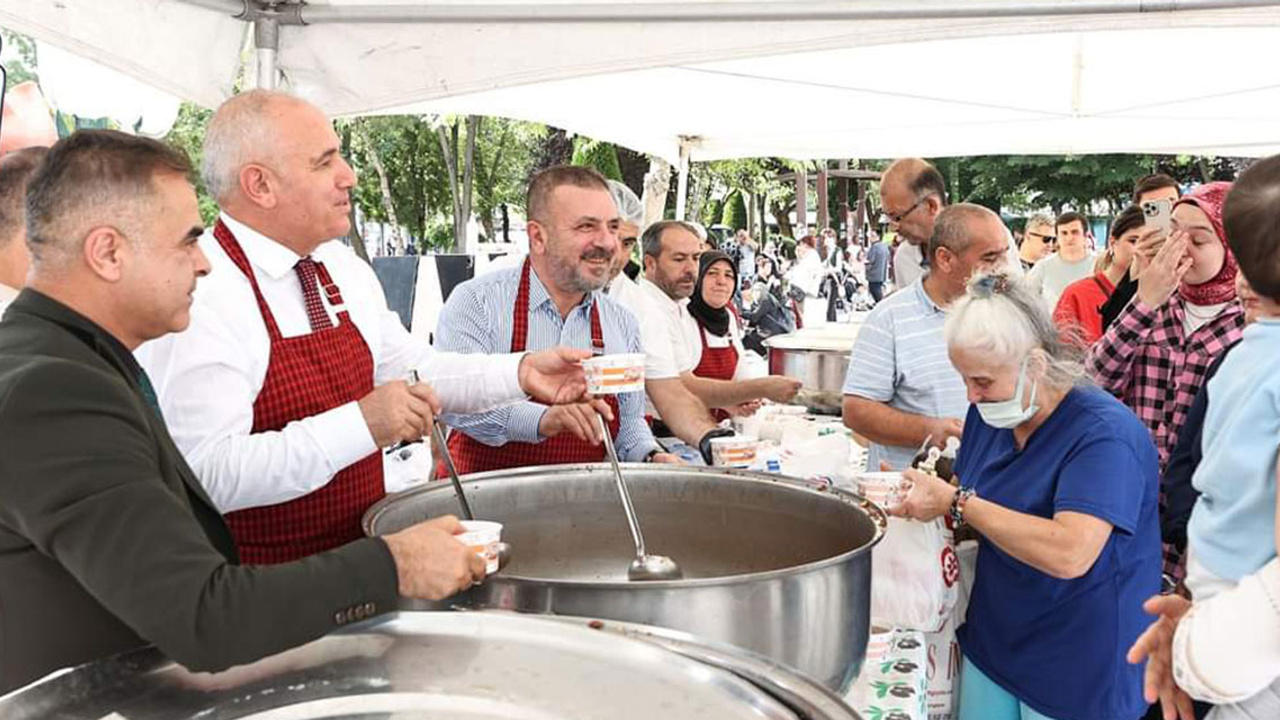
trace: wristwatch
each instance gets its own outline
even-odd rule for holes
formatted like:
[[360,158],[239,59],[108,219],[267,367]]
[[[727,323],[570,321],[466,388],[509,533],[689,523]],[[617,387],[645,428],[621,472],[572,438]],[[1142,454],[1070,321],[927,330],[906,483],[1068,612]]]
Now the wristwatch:
[[656,455],[665,452],[661,447],[656,447],[644,456],[643,462],[648,463],[652,463],[653,459]]
[[972,487],[966,488],[961,486],[954,496],[948,513],[953,523],[954,527],[959,527],[963,522],[964,507],[967,503],[976,493]]
[[711,445],[711,440],[722,437],[730,437],[736,435],[732,429],[728,428],[717,427],[709,431],[700,439],[698,447],[706,464],[709,466],[713,465],[713,459]]

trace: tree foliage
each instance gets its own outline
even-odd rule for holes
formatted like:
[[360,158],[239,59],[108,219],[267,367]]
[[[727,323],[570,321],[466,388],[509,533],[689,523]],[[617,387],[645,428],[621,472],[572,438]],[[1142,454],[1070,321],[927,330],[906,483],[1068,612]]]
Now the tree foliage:
[[38,79],[35,44],[29,37],[0,28],[0,46],[2,46],[5,59],[3,65],[6,72],[6,89],[25,82]]
[[733,190],[725,201],[722,217],[720,222],[736,231],[746,229],[748,224],[748,213],[743,192],[739,190]]
[[572,164],[586,166],[594,168],[606,178],[622,182],[623,178],[616,150],[612,144],[582,136],[575,139],[572,160]]

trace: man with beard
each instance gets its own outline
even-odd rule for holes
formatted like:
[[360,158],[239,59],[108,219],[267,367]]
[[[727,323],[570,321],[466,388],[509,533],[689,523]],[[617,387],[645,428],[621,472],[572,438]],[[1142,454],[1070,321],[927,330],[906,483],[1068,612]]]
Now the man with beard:
[[640,268],[632,259],[632,253],[639,240],[639,236],[644,223],[644,208],[639,198],[623,183],[613,180],[609,180],[610,191],[619,213],[618,239],[618,250],[605,290],[608,295],[626,308],[631,309],[639,306],[643,301],[636,279],[639,275]]
[[[437,352],[427,343],[410,336],[388,304],[374,270],[337,239],[349,232],[350,191],[357,177],[340,155],[341,144],[329,120],[316,107],[284,93],[256,90],[232,97],[215,112],[205,135],[202,174],[221,211],[212,233],[201,241],[213,270],[196,292],[190,327],[140,348],[139,359],[154,381],[163,414],[174,440],[230,526],[242,560],[253,565],[288,562],[362,538],[361,517],[385,492],[382,448],[424,437],[440,407],[456,412],[477,412],[534,395],[545,400],[580,400],[586,388],[578,361],[588,353],[566,349],[495,357],[462,356]],[[413,371],[423,383],[405,382]]]
[[[645,297],[645,349],[648,359],[646,380],[651,383],[677,377],[704,408],[730,409],[755,400],[766,399],[781,403],[792,401],[801,386],[800,381],[782,376],[770,376],[741,380],[726,380],[695,376],[695,355],[690,343],[701,335],[687,307],[697,281],[702,244],[692,225],[677,221],[662,221],[649,226],[642,235],[645,275],[640,285]],[[690,436],[696,439],[700,450],[707,444],[708,436],[691,433],[684,426],[683,413],[668,412],[650,386],[649,393],[654,404],[653,415],[670,421],[663,424],[655,423],[658,436],[676,436],[691,444]]]
[[[463,353],[516,353],[561,345],[602,354],[643,353],[636,318],[602,291],[617,264],[619,212],[606,179],[590,168],[559,165],[541,172],[532,179],[527,196],[529,255],[521,266],[495,271],[455,287],[442,311],[437,325],[437,347]],[[644,400],[640,393],[625,393],[600,399],[552,406],[528,400],[480,413],[444,415],[443,421],[454,429],[447,441],[459,474],[526,466],[604,461],[605,455],[596,414],[605,416],[621,461],[676,462],[676,458],[663,451],[644,422]]]

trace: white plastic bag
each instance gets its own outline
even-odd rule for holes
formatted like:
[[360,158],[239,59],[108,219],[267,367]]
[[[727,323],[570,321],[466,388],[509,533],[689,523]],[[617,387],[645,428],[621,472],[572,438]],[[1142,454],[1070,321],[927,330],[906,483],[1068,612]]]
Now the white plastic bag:
[[941,517],[926,523],[890,517],[885,538],[874,548],[872,561],[871,618],[873,623],[884,626],[937,633],[951,617],[959,594],[959,562],[953,546],[953,535]]

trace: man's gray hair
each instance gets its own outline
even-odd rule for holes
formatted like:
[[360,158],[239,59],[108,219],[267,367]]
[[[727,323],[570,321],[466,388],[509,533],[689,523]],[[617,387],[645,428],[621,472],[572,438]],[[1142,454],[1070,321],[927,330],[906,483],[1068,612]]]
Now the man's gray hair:
[[994,364],[1019,363],[1037,352],[1044,352],[1047,366],[1046,383],[1060,390],[1087,383],[1083,359],[1083,345],[1077,332],[1055,326],[1049,309],[1038,291],[1021,278],[1015,277],[1006,270],[976,274],[969,282],[966,294],[953,305],[948,314],[945,326],[947,346],[979,351]]
[[1046,226],[1052,230],[1055,226],[1055,218],[1045,213],[1037,213],[1028,217],[1024,226],[1024,230],[1030,230],[1035,227]]
[[966,249],[974,239],[973,226],[979,222],[990,219],[1001,222],[999,216],[986,207],[969,203],[960,203],[946,207],[940,212],[935,221],[934,231],[928,243],[928,257],[932,259],[939,248],[945,247],[955,253],[959,253]]
[[640,227],[644,226],[644,207],[640,199],[631,189],[621,182],[610,179],[608,183],[610,191],[622,221]]
[[240,171],[246,163],[266,160],[270,154],[275,130],[269,116],[271,107],[280,101],[300,103],[305,102],[285,92],[255,89],[237,95],[224,102],[213,115],[206,130],[202,154],[201,175],[209,194],[222,203],[238,185]]
[[652,224],[645,229],[641,237],[641,242],[644,255],[656,258],[660,257],[663,248],[662,243],[663,234],[669,229],[680,228],[697,236],[697,230],[691,223],[674,220],[662,220]]

